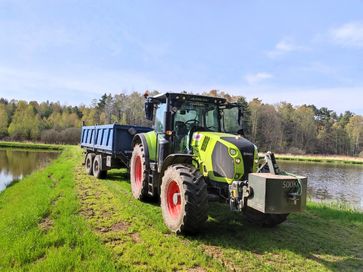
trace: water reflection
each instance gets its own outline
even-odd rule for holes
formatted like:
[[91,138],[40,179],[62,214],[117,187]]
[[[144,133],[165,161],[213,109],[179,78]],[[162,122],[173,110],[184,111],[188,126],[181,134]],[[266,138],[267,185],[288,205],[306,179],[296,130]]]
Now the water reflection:
[[5,150],[0,150],[0,191],[4,190],[8,186],[14,181],[22,179],[24,176],[29,174],[36,169],[43,167],[50,162],[50,161],[58,156],[58,152],[45,152],[31,151],[27,151],[13,150],[7,149]]
[[308,193],[311,198],[317,200],[329,200],[351,204],[355,207],[363,209],[363,166],[332,164],[320,164],[297,162],[290,162],[278,161],[281,168],[289,172],[302,175],[308,177]]

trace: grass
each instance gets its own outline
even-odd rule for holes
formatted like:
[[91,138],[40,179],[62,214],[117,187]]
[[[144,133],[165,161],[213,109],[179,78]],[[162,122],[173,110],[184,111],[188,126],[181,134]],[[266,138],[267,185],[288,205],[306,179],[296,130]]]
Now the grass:
[[126,170],[111,170],[106,180],[98,180],[85,174],[81,162],[81,150],[76,147],[65,147],[60,157],[48,167],[31,175],[0,193],[0,271],[17,270],[46,271],[218,271],[359,271],[363,266],[363,214],[358,212],[331,204],[327,205],[310,202],[305,212],[290,215],[288,221],[275,228],[259,228],[243,222],[240,214],[230,212],[228,206],[211,202],[209,219],[203,232],[195,236],[176,236],[168,231],[162,221],[161,211],[157,203],[142,203],[132,198]]
[[36,143],[26,142],[12,142],[0,141],[0,148],[5,149],[3,148],[19,149],[23,149],[42,150],[60,151],[65,147],[61,145],[49,144]]
[[357,165],[363,165],[363,158],[356,157],[342,156],[334,156],[312,155],[302,155],[280,154],[275,154],[277,160],[288,161],[299,161],[303,162],[322,163],[344,164]]
[[27,177],[23,180],[10,187],[0,194],[0,271],[22,271],[26,270],[33,271],[63,271],[67,270],[82,271],[100,270],[104,269],[109,270],[114,269],[114,265],[110,258],[110,254],[102,245],[96,236],[90,230],[87,224],[78,213],[79,205],[74,185],[74,168],[80,160],[79,150],[73,147],[68,147],[63,152],[50,166]]

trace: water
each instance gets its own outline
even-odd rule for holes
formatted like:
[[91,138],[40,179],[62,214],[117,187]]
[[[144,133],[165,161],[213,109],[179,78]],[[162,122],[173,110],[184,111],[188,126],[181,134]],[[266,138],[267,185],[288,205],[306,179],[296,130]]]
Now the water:
[[331,164],[320,164],[297,162],[289,162],[279,161],[278,163],[281,169],[296,174],[302,175],[308,177],[308,196],[315,200],[327,200],[337,202],[341,202],[362,210],[363,210],[363,166]]
[[29,174],[35,170],[45,166],[52,160],[58,156],[59,152],[50,152],[28,151],[24,151],[5,149],[7,150],[0,150],[0,192],[2,191],[13,182],[17,180],[21,180],[25,176]]

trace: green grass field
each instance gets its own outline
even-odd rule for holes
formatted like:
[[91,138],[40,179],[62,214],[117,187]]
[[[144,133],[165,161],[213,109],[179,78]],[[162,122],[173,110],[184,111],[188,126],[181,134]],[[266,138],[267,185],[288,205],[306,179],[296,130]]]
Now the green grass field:
[[161,213],[158,203],[142,203],[132,198],[126,170],[110,170],[107,180],[98,180],[85,174],[81,165],[82,159],[81,150],[77,147],[64,147],[62,154],[46,168],[34,173],[0,193],[0,271],[251,271],[360,271],[363,266],[363,214],[356,211],[321,204],[309,203],[306,212],[290,215],[288,221],[274,229],[256,227],[243,222],[240,214],[230,212],[226,205],[211,202],[209,218],[205,229],[201,234],[193,236],[177,236],[169,232],[163,224]]

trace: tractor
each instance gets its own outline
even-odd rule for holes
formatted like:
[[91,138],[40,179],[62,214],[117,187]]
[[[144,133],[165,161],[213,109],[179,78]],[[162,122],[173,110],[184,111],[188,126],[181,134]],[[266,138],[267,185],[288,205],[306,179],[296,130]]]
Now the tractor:
[[266,227],[273,227],[285,221],[289,213],[302,211],[306,205],[306,196],[307,178],[284,172],[278,167],[274,154],[269,151],[261,160],[256,146],[244,137],[242,124],[243,116],[243,108],[237,103],[230,103],[223,98],[181,93],[165,93],[153,96],[145,96],[145,117],[154,123],[153,130],[135,134],[131,142],[132,152],[129,165],[132,195],[138,200],[147,201],[153,198],[159,198],[164,222],[171,231],[177,233],[194,233],[200,231],[208,217],[208,202],[213,201],[222,201],[229,205],[232,211],[240,212],[247,221]]

